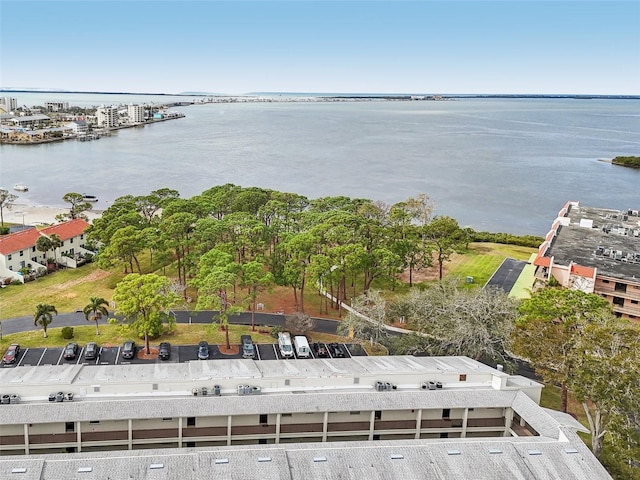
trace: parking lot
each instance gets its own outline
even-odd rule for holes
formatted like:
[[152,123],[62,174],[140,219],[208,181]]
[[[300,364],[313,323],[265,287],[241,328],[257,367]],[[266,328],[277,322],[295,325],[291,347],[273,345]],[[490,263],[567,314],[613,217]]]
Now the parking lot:
[[[148,359],[138,358],[138,354],[145,346],[136,345],[136,353],[133,359],[127,360],[122,358],[121,346],[100,346],[98,357],[94,360],[84,360],[84,346],[80,345],[76,359],[65,359],[63,355],[64,347],[50,348],[27,348],[21,349],[14,363],[10,364],[0,363],[1,368],[10,368],[24,366],[53,365],[70,365],[74,364],[97,365],[168,363],[181,363],[198,360],[198,345],[172,345],[170,358],[164,361],[159,358]],[[277,344],[256,344],[256,360],[268,360],[283,359]],[[330,344],[337,345],[344,358],[367,355],[360,344]],[[241,348],[237,354],[223,354],[220,350],[218,345],[209,345],[209,360],[242,358]],[[326,351],[326,358],[337,358],[335,348],[323,343],[319,343]],[[313,347],[309,358],[318,358],[316,351]],[[289,360],[307,360],[298,357],[294,349],[294,358]],[[158,344],[152,344],[152,348],[157,348]]]

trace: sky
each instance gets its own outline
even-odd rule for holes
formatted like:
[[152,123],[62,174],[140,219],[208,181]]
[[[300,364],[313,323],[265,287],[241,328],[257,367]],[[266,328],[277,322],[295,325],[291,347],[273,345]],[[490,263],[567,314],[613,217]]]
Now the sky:
[[146,93],[174,93],[197,92],[236,95],[253,92],[471,94],[571,94],[640,95],[640,1],[553,1],[549,0],[457,1],[369,1],[365,0],[281,1],[155,1],[149,0],[101,1],[85,0],[65,1],[0,0],[0,88],[23,88]]

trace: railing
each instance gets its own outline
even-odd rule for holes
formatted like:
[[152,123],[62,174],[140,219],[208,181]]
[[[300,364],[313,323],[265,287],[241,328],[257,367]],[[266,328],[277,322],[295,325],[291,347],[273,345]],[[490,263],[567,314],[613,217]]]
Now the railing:
[[128,440],[128,431],[124,430],[120,430],[116,431],[112,431],[90,432],[82,432],[81,437],[82,442],[103,441]]
[[132,432],[132,439],[145,439],[158,438],[177,439],[179,430],[176,428],[168,428],[164,429],[144,430],[136,430]]
[[227,435],[227,426],[223,427],[191,427],[183,428],[182,434],[183,438],[198,437],[218,437]]
[[323,423],[311,423],[309,424],[281,424],[280,429],[281,434],[292,433],[302,433],[309,432],[307,433],[319,432],[323,431]]

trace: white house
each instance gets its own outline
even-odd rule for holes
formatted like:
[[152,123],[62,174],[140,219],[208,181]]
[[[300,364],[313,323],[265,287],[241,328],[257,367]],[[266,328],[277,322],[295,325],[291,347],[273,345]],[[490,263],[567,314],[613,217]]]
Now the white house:
[[76,119],[66,124],[66,127],[70,129],[74,134],[79,135],[83,135],[87,133],[88,131],[88,126],[85,120]]
[[[84,232],[89,225],[84,219],[76,219],[39,230],[33,228],[0,237],[0,278],[23,281],[23,276],[18,272],[23,268],[29,268],[35,272],[39,268],[46,268],[47,258],[55,258],[56,262],[71,268],[76,268],[81,257],[87,253],[94,253],[84,248],[85,240]],[[60,246],[53,251],[45,252],[38,251],[36,247],[37,240],[42,236],[49,237],[54,234],[62,241]]]

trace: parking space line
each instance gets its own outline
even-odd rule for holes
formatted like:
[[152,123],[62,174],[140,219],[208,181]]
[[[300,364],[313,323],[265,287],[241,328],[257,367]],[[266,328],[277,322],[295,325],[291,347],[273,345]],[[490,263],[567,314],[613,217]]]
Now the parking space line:
[[[16,366],[20,366],[26,355],[29,350],[29,348],[26,348],[23,353],[19,361],[17,362]],[[4,361],[3,364],[4,366]]]
[[63,348],[58,359],[57,365],[60,365],[64,354],[64,350],[66,349]]
[[255,353],[256,351],[257,360],[261,360],[260,356],[260,352],[258,346],[257,348],[257,343],[255,346],[254,344]]
[[80,364],[80,360],[82,359],[82,355],[84,351],[84,347],[83,346],[80,350],[79,354],[77,356],[76,360],[76,364]]
[[46,346],[43,351],[42,354],[36,365],[38,366],[40,365],[45,354],[47,350]]

